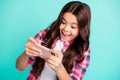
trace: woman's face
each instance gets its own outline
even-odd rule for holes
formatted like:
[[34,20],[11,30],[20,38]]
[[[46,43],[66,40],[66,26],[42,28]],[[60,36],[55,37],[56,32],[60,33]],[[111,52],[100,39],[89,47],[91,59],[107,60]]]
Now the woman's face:
[[72,40],[78,36],[79,32],[78,28],[78,24],[76,16],[69,12],[68,12],[64,14],[62,20],[61,24],[59,28],[60,32],[60,39],[64,42]]

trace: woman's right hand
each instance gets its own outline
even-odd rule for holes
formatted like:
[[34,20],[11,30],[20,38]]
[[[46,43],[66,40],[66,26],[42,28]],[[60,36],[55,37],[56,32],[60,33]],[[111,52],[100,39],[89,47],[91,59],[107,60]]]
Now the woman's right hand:
[[30,37],[28,41],[25,46],[25,53],[29,56],[38,56],[42,55],[42,52],[40,48],[39,47],[40,43],[41,45],[41,41],[39,40],[33,39],[35,38]]

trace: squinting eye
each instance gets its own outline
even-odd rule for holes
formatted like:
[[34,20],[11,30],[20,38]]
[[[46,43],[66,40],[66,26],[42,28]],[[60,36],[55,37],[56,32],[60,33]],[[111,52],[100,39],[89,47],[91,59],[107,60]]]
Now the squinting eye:
[[65,22],[63,21],[60,23],[65,24]]
[[71,26],[72,29],[76,29],[76,27]]

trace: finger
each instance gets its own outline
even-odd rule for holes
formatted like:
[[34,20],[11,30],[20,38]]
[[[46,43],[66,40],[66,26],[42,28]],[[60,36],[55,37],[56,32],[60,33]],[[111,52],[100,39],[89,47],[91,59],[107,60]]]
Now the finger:
[[35,46],[31,43],[27,43],[25,46],[25,48],[28,48],[33,51],[40,53],[42,51],[40,49]]
[[51,61],[52,62],[53,60],[54,63],[52,64],[57,63],[55,64],[63,62],[62,61],[62,57],[59,57],[53,56],[52,55],[47,58],[45,60],[49,62]]
[[25,51],[28,52],[32,53],[33,54],[39,54],[39,55],[43,52],[37,52],[32,50],[28,48],[25,48]]
[[63,56],[61,52],[57,50],[50,49],[51,53],[52,53],[56,56],[59,57]]
[[34,44],[37,44],[37,42],[34,38],[30,37],[29,40],[31,42]]
[[46,59],[47,62],[51,64],[55,64],[56,62],[54,60],[50,59]]
[[48,62],[47,61],[48,66],[52,68],[53,69],[54,69],[54,65]]
[[46,61],[48,65],[49,66],[54,70],[56,71],[60,64],[55,61],[49,59]]
[[58,56],[58,50],[56,50],[50,49],[50,51],[54,56]]
[[36,55],[42,55],[42,52],[37,52],[32,50],[28,48],[25,48],[25,51],[32,54],[30,54],[30,55],[34,54],[33,55],[35,54]]
[[46,59],[49,59],[57,62],[58,58],[58,56],[50,55],[52,56],[50,56]]
[[40,56],[40,54],[34,54],[28,51],[26,51],[26,54],[30,56]]
[[47,63],[52,65],[57,66],[57,62],[55,60],[47,59],[46,60]]
[[35,39],[38,44],[41,44],[42,41],[38,39]]
[[41,45],[41,40],[32,38],[30,38],[30,40],[31,44],[37,48],[39,48],[39,45]]

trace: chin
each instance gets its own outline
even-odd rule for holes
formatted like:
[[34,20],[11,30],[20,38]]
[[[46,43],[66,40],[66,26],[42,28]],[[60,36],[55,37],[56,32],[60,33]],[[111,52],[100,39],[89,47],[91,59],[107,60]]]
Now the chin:
[[67,39],[61,39],[61,41],[66,42],[70,40]]
[[71,39],[67,38],[60,37],[61,41],[66,42],[70,40]]

